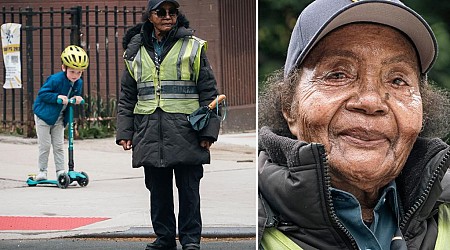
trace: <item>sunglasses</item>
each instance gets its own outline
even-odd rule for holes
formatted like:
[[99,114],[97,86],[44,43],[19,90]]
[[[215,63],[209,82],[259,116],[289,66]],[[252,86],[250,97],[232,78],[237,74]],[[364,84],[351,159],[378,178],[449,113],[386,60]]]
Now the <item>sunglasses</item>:
[[172,8],[167,10],[163,8],[159,9],[158,9],[154,11],[159,18],[163,18],[167,16],[168,14],[171,17],[173,17],[177,15],[178,15],[178,9]]

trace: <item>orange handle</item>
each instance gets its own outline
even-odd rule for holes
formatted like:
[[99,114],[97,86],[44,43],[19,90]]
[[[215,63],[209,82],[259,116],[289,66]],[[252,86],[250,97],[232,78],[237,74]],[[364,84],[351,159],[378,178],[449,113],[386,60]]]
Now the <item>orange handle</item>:
[[226,99],[226,96],[222,94],[223,95],[219,95],[218,98],[217,98],[208,105],[209,109],[214,109],[219,102],[219,105],[222,101]]

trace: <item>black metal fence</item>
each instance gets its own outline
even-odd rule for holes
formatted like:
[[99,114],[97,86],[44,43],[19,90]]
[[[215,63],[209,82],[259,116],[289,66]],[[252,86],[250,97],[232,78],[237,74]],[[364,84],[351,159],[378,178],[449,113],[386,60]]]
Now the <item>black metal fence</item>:
[[[87,103],[78,111],[85,121],[91,121],[108,120],[115,116],[116,102],[120,88],[120,76],[124,67],[122,57],[122,38],[125,31],[140,20],[143,8],[93,7],[95,8],[75,6],[76,7],[56,9],[52,8],[44,9],[21,8],[17,9],[2,7],[0,14],[1,23],[21,23],[21,45],[20,49],[22,66],[22,78],[23,87],[19,89],[1,89],[0,94],[0,113],[3,129],[20,130],[28,137],[34,136],[34,123],[32,107],[35,96],[47,77],[52,74],[59,71],[61,66],[60,53],[68,44],[75,44],[84,48],[90,57],[90,65],[83,75],[84,84],[83,95]],[[5,70],[3,66],[3,57],[0,57],[0,75],[5,75]]]

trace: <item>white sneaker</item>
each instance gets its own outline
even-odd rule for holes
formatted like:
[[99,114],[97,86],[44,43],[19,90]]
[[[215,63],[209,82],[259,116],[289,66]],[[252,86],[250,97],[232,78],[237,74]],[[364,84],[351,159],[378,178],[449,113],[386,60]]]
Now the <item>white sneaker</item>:
[[42,180],[46,180],[47,178],[47,173],[42,171],[40,171],[36,177],[37,182],[38,181]]

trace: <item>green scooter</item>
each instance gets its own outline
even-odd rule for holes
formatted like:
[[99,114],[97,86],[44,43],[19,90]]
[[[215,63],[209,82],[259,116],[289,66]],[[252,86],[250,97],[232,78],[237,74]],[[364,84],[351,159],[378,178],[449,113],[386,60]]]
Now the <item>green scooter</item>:
[[[35,186],[39,184],[47,184],[56,185],[63,189],[67,188],[72,182],[76,181],[82,187],[88,186],[89,180],[89,176],[84,172],[78,172],[74,171],[73,148],[74,131],[73,120],[73,105],[75,105],[76,99],[69,99],[68,108],[69,115],[68,128],[68,162],[69,172],[59,175],[57,180],[35,180],[35,175],[29,175],[27,182],[28,186]],[[62,99],[58,99],[57,102],[62,105]],[[82,100],[80,104],[84,104],[84,100]]]

